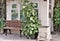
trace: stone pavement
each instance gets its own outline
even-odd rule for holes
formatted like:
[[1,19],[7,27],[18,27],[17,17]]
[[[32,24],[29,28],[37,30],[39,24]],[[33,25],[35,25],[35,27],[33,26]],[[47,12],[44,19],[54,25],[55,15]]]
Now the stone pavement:
[[3,34],[0,34],[0,41],[35,41],[37,40],[26,39],[25,37],[21,37],[20,39],[19,35],[15,34],[8,34],[7,36]]
[[58,33],[54,35],[53,33],[52,37],[52,41],[60,41],[60,33]]
[[[26,39],[25,37],[21,37],[21,39],[18,34],[8,34],[6,37],[5,35],[0,33],[0,41],[35,41],[37,40]],[[60,33],[56,34],[53,34],[52,36],[52,40],[50,41],[60,41]]]

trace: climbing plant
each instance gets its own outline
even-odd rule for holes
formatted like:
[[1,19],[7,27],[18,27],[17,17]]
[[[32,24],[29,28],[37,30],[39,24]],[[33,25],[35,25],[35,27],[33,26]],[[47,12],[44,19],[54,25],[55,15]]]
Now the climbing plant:
[[55,4],[54,13],[53,19],[55,30],[58,30],[60,27],[60,2],[58,2]]
[[41,24],[40,23],[40,19],[39,21],[37,14],[38,16],[38,12],[34,9],[34,6],[37,4],[31,4],[33,3],[28,1],[30,0],[23,0],[22,3],[22,9],[20,14],[22,15],[20,15],[21,17],[20,16],[22,23],[22,30],[25,36],[29,37],[27,38],[32,38],[32,36],[34,36],[37,32],[38,34],[38,30]]
[[6,0],[0,0],[0,28],[4,27],[5,25],[5,18],[6,16],[5,17],[6,13],[6,5],[5,7],[6,3]]
[[5,20],[2,16],[0,19],[0,28],[3,28],[5,25]]

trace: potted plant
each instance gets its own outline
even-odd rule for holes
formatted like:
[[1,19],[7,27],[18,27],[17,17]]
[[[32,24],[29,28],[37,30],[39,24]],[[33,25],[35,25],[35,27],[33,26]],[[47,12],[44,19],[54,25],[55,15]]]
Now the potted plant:
[[38,30],[40,26],[41,25],[37,15],[37,11],[34,9],[34,5],[30,2],[28,1],[30,0],[23,0],[23,2],[22,9],[20,14],[22,15],[21,19],[22,23],[22,30],[24,34],[27,38],[36,38],[38,34]]

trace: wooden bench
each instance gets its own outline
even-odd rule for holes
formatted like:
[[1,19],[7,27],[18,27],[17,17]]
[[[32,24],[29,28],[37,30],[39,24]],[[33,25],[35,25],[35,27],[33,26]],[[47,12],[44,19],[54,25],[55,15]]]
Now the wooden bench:
[[19,30],[20,32],[20,37],[21,35],[22,30],[21,27],[21,22],[17,20],[13,20],[12,22],[12,20],[8,20],[7,22],[6,20],[6,27],[3,28],[4,30],[5,35],[7,35],[7,31],[8,29],[11,34],[11,30]]

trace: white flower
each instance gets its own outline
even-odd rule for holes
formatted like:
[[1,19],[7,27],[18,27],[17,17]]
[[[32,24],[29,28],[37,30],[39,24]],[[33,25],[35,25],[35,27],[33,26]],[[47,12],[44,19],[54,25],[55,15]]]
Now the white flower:
[[23,6],[24,9],[26,6]]

